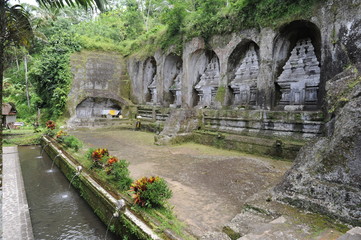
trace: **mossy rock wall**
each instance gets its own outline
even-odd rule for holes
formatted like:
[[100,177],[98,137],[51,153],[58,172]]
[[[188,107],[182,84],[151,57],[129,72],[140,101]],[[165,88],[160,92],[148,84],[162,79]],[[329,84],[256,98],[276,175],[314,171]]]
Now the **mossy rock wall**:
[[121,107],[123,116],[128,116],[131,111],[130,106],[132,105],[130,99],[131,86],[126,67],[126,62],[120,54],[110,52],[88,51],[82,51],[73,54],[71,57],[71,69],[73,76],[72,86],[68,98],[67,107],[71,120],[77,118],[77,114],[76,110],[78,105],[88,98],[106,99],[110,99]]
[[254,154],[268,157],[272,157],[286,160],[293,161],[301,147],[303,146],[303,143],[293,143],[285,141],[274,139],[268,139],[226,134],[218,132],[196,131],[191,134],[180,135],[172,139],[170,143],[176,144],[184,142],[193,142],[207,145],[212,146],[223,149],[234,150],[251,154]]

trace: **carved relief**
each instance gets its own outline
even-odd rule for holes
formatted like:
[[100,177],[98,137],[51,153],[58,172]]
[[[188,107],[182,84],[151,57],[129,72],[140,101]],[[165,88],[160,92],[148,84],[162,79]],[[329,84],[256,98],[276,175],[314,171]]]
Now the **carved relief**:
[[156,91],[157,81],[155,81],[157,77],[156,76],[157,68],[155,59],[152,57],[147,59],[144,63],[143,78],[143,99],[144,103],[149,104],[153,104],[153,101],[157,101],[157,97],[152,96],[153,92]]
[[169,89],[169,91],[173,93],[174,99],[173,106],[177,107],[181,106],[181,100],[182,96],[181,89],[181,79],[182,75],[181,70],[181,66],[178,66],[180,64],[177,64],[177,72],[175,75],[172,86]]
[[233,105],[256,105],[257,85],[257,78],[259,71],[259,65],[257,53],[256,53],[254,44],[250,44],[249,48],[242,62],[236,72],[236,75],[233,81],[228,85],[233,89],[234,98]]
[[291,53],[290,57],[283,68],[283,72],[282,73],[276,82],[280,87],[281,94],[280,105],[300,105],[300,111],[303,105],[316,105],[317,103],[320,78],[320,70],[319,63],[315,54],[314,48],[309,38],[298,41]]
[[150,104],[151,104],[155,105],[157,102],[157,74],[155,74],[151,83],[148,87],[151,97],[149,105]]
[[201,106],[211,106],[214,104],[215,96],[216,95],[220,80],[220,74],[219,65],[218,61],[216,57],[214,57],[207,66],[205,72],[201,75],[200,80],[196,86],[195,87],[195,88],[198,93],[199,97],[199,101],[198,105]]

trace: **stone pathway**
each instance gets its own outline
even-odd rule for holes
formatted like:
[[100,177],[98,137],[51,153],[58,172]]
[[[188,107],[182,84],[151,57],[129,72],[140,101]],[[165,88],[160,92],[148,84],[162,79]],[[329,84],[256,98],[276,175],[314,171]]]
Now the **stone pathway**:
[[3,193],[2,212],[3,234],[2,236],[4,240],[30,240],[34,239],[28,206],[24,186],[18,155],[17,147],[5,147],[3,150]]

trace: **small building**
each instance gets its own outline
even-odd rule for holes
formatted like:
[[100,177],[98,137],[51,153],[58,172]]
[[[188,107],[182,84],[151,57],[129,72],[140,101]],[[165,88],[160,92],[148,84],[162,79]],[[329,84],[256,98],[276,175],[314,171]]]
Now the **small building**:
[[3,126],[3,127],[8,128],[13,128],[13,126],[16,121],[16,116],[17,112],[14,104],[12,103],[4,103],[3,102],[2,107]]

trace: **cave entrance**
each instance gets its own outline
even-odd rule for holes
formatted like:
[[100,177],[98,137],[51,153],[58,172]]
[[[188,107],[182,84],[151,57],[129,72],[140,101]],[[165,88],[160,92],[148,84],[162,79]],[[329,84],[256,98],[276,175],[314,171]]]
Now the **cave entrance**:
[[120,104],[116,101],[112,99],[106,98],[88,97],[79,104],[76,108],[76,114],[77,118],[99,118],[104,117],[109,118],[113,118],[117,117],[122,114],[122,109]]

